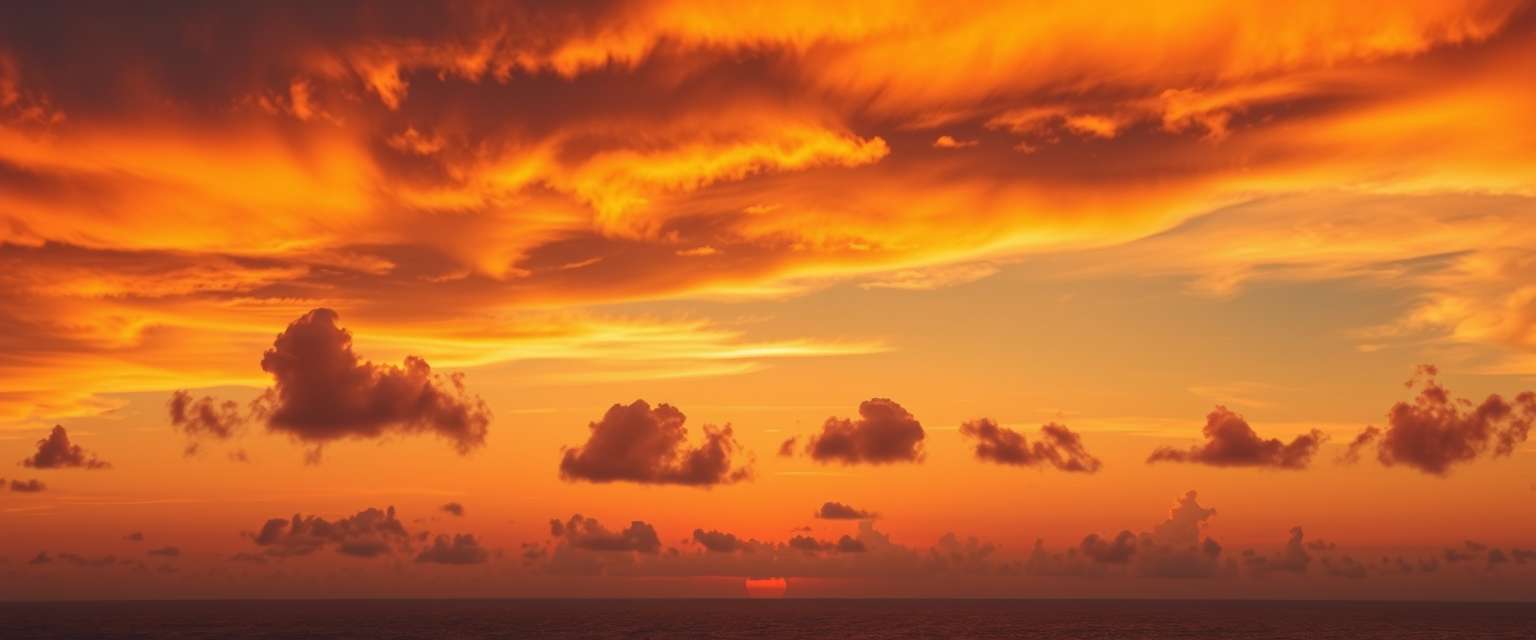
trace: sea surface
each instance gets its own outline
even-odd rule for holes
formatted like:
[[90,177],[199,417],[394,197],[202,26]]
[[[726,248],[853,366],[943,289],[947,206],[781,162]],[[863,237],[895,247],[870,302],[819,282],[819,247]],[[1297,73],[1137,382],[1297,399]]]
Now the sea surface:
[[0,603],[0,637],[15,640],[38,638],[563,638],[1029,638],[1046,639],[1195,638],[1387,640],[1461,638],[1536,638],[1536,604],[1215,601],[889,600],[784,600],[462,600],[192,601]]

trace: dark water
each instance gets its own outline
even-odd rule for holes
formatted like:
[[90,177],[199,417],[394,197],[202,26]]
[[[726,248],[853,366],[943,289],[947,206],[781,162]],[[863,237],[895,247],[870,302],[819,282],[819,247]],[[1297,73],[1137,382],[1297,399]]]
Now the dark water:
[[875,638],[1038,638],[1042,639],[1137,638],[1345,639],[1536,638],[1536,604],[1269,602],[953,600],[370,600],[366,601],[206,601],[58,603],[0,603],[0,637],[16,640],[35,638]]

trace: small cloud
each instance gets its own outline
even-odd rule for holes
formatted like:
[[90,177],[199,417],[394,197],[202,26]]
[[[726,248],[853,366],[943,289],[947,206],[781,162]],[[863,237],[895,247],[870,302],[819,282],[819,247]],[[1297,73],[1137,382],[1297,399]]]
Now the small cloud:
[[1193,463],[1224,467],[1245,466],[1284,469],[1301,469],[1307,467],[1313,455],[1327,438],[1322,432],[1315,429],[1286,443],[1278,439],[1261,439],[1242,416],[1221,405],[1208,414],[1203,433],[1206,438],[1205,444],[1185,450],[1168,447],[1157,448],[1147,459],[1147,463],[1166,462]]
[[978,140],[972,139],[961,140],[949,135],[940,135],[933,143],[933,148],[948,149],[956,149],[973,147],[980,143]]
[[1509,401],[1494,393],[1475,406],[1469,400],[1453,398],[1450,392],[1435,380],[1438,370],[1432,365],[1421,365],[1408,383],[1409,388],[1423,385],[1413,403],[1398,402],[1387,412],[1387,428],[1369,426],[1352,441],[1341,459],[1345,464],[1357,461],[1362,451],[1375,445],[1379,462],[1388,466],[1400,464],[1434,475],[1446,475],[1453,465],[1473,461],[1491,448],[1491,457],[1510,456],[1528,437],[1530,429],[1536,421],[1536,392],[1525,391]]
[[1041,426],[1040,439],[1032,443],[1027,442],[1025,436],[1011,429],[999,427],[995,421],[986,418],[965,422],[960,428],[961,434],[976,441],[975,454],[977,459],[1008,465],[1031,466],[1048,464],[1063,471],[1089,473],[1095,473],[1101,468],[1101,461],[1087,452],[1080,435],[1055,422]]
[[11,480],[9,484],[10,490],[14,492],[31,493],[36,493],[44,491],[47,487],[36,478],[28,480],[19,480],[15,479]]
[[482,564],[490,558],[490,552],[482,547],[472,534],[458,534],[453,536],[443,535],[436,536],[431,545],[424,549],[416,558],[416,562],[455,565]]
[[557,519],[550,521],[551,536],[562,539],[572,547],[594,551],[630,551],[651,554],[659,553],[661,543],[653,525],[640,521],[633,521],[627,528],[617,531],[611,531],[594,519],[575,514],[567,521],[563,522]]
[[94,469],[110,468],[110,464],[85,451],[78,445],[71,443],[64,426],[55,425],[47,437],[37,442],[38,450],[34,455],[23,460],[21,464],[26,467],[42,469],[73,468]]
[[625,481],[647,484],[679,484],[705,487],[742,481],[751,478],[751,470],[733,459],[740,446],[734,438],[731,426],[704,425],[702,442],[695,448],[688,447],[684,414],[672,405],[660,404],[653,408],[643,400],[637,400],[629,405],[613,404],[600,421],[589,423],[590,436],[584,445],[565,449],[559,466],[562,479],[595,482]]
[[829,501],[824,503],[814,515],[815,518],[822,519],[863,520],[873,519],[877,517],[875,513],[855,508],[849,505],[838,502]]
[[677,250],[674,255],[685,257],[697,257],[712,256],[721,253],[719,250],[711,246],[707,245],[688,249]]
[[846,465],[857,464],[885,464],[901,462],[920,462],[923,458],[922,442],[926,436],[921,423],[898,403],[886,398],[874,398],[859,404],[859,419],[829,417],[824,423],[820,433],[810,436],[806,445],[806,453],[814,460],[824,463],[839,462]]

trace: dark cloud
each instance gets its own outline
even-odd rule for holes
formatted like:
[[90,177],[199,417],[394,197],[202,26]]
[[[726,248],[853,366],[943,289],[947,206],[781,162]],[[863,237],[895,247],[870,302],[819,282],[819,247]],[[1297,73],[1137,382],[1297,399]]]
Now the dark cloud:
[[962,541],[958,536],[951,532],[944,535],[929,550],[929,558],[936,566],[950,570],[961,570],[977,573],[988,573],[994,569],[990,562],[993,555],[997,550],[997,546],[991,543],[982,541],[975,537],[968,537]]
[[449,502],[440,507],[441,510],[452,515],[462,517],[465,513],[465,508],[461,503],[455,502]]
[[142,542],[145,538],[142,532],[135,531],[128,534],[122,538],[127,541],[138,542]]
[[534,542],[525,542],[520,545],[521,552],[520,555],[525,565],[530,565],[535,562],[545,559],[549,555],[547,547],[540,543]]
[[1049,423],[1041,427],[1041,440],[1029,444],[1023,435],[1011,429],[999,427],[994,420],[983,418],[962,423],[960,431],[963,435],[976,440],[975,455],[978,459],[1006,465],[1033,466],[1047,463],[1062,471],[1093,473],[1101,468],[1101,462],[1086,451],[1080,436],[1061,424]]
[[27,563],[31,565],[43,565],[58,562],[84,568],[101,568],[110,566],[117,563],[117,558],[112,555],[90,557],[68,552],[62,552],[53,557],[41,551]]
[[1301,574],[1306,572],[1312,561],[1312,557],[1305,544],[1303,528],[1298,526],[1290,529],[1288,540],[1284,547],[1274,556],[1265,556],[1249,551],[1244,554],[1244,561],[1250,571],[1260,575],[1276,572],[1281,572]]
[[322,307],[311,311],[289,325],[262,357],[261,368],[273,376],[275,384],[258,400],[258,414],[264,417],[270,429],[295,436],[301,440],[319,444],[343,438],[375,438],[393,430],[410,433],[431,432],[452,441],[461,454],[483,445],[492,417],[483,400],[465,391],[462,374],[436,375],[424,359],[409,355],[400,367],[363,361],[353,351],[351,333],[337,325],[338,314]]
[[1315,539],[1307,542],[1306,544],[1306,548],[1313,551],[1331,551],[1337,548],[1337,545],[1333,542],[1321,539]]
[[830,501],[824,503],[813,517],[821,519],[843,519],[854,520],[873,519],[878,515],[869,511],[861,510],[839,502]]
[[1216,576],[1221,569],[1220,560],[1222,546],[1214,540],[1202,535],[1205,524],[1217,511],[1199,505],[1196,492],[1190,491],[1178,500],[1165,520],[1151,530],[1136,534],[1124,530],[1113,538],[1090,534],[1064,553],[1053,553],[1046,550],[1042,541],[1038,543],[1023,567],[1026,572],[1037,575],[1098,575],[1108,568],[1123,567],[1134,574],[1149,577],[1182,578],[1199,578]]
[[1326,574],[1332,577],[1352,579],[1363,579],[1369,576],[1369,568],[1351,556],[1343,556],[1338,558],[1325,557],[1321,559],[1323,570]]
[[179,547],[171,546],[167,546],[148,550],[145,555],[156,557],[161,557],[170,558],[179,557],[181,554]]
[[46,489],[46,485],[34,478],[35,479],[24,480],[12,479],[9,483],[10,490],[14,492],[33,493],[41,492]]
[[1137,536],[1129,531],[1123,531],[1113,539],[1102,538],[1097,534],[1090,534],[1081,541],[1079,548],[1084,555],[1095,562],[1110,564],[1127,564],[1132,560],[1137,548]]
[[642,399],[628,405],[614,404],[600,420],[589,424],[590,434],[586,444],[564,450],[559,473],[563,479],[596,482],[624,481],[651,484],[674,484],[705,486],[733,483],[751,478],[750,468],[738,464],[731,459],[740,446],[734,439],[730,425],[719,427],[705,424],[703,442],[696,448],[688,448],[686,440],[685,416],[676,408],[663,403],[653,408]]
[[1476,554],[1457,548],[1445,548],[1442,552],[1442,558],[1449,564],[1456,564],[1473,560]]
[[265,555],[245,552],[238,552],[227,559],[232,562],[237,562],[253,564],[265,564],[269,561]]
[[701,529],[695,529],[692,534],[692,539],[709,551],[721,553],[733,553],[744,548],[744,542],[735,535],[715,530],[705,531]]
[[453,536],[437,535],[433,540],[416,558],[416,562],[458,565],[480,564],[486,562],[490,556],[489,552],[481,546],[472,534],[458,534]]
[[868,550],[867,546],[865,542],[847,535],[843,535],[839,539],[836,546],[836,551],[843,553],[862,553]]
[[790,538],[786,544],[791,549],[809,553],[835,552],[840,553],[863,553],[868,551],[868,545],[862,540],[845,534],[835,541],[818,540],[810,536],[798,535]]
[[177,390],[167,402],[171,424],[188,435],[194,437],[206,435],[221,439],[229,439],[245,423],[246,418],[241,415],[239,405],[232,401],[219,401],[209,396],[194,398],[187,390]]
[[110,464],[100,460],[93,454],[88,453],[79,446],[71,443],[64,427],[56,425],[47,437],[37,442],[38,451],[33,455],[20,463],[27,467],[42,469],[69,468],[100,469],[110,468]]
[[625,529],[618,531],[610,531],[595,519],[585,518],[579,514],[575,514],[567,521],[551,520],[551,535],[563,539],[566,543],[575,548],[596,551],[629,551],[654,554],[660,550],[661,543],[656,531],[650,524],[640,521],[634,521]]
[[1326,436],[1318,429],[1297,437],[1288,444],[1278,439],[1261,439],[1241,415],[1218,405],[1208,416],[1203,432],[1207,440],[1205,444],[1184,450],[1167,447],[1156,449],[1146,461],[1152,463],[1164,461],[1194,463],[1216,466],[1243,466],[1285,469],[1301,469],[1306,467]]
[[778,448],[778,455],[782,457],[792,457],[794,454],[797,441],[797,437],[792,437],[783,441]]
[[922,446],[925,435],[923,427],[915,417],[894,401],[884,398],[875,398],[861,403],[859,407],[860,419],[854,420],[829,416],[823,425],[820,433],[810,437],[806,446],[806,453],[816,460],[823,463],[838,462],[844,464],[881,464],[903,462],[920,462],[924,456]]
[[272,518],[252,537],[255,544],[264,547],[267,555],[283,557],[307,555],[322,549],[330,548],[341,554],[358,557],[373,557],[389,554],[408,545],[410,538],[392,506],[384,511],[370,508],[349,517],[331,521],[315,516],[294,515],[291,519]]
[[1494,393],[1476,405],[1465,399],[1454,398],[1435,378],[1438,372],[1433,365],[1422,365],[1408,384],[1410,388],[1423,384],[1413,403],[1398,402],[1387,411],[1387,428],[1368,427],[1354,439],[1343,458],[1347,462],[1357,461],[1362,451],[1375,445],[1379,462],[1388,466],[1402,464],[1430,474],[1445,476],[1454,465],[1472,461],[1489,451],[1494,457],[1511,455],[1521,443],[1525,442],[1536,416],[1536,392],[1526,391],[1509,401]]

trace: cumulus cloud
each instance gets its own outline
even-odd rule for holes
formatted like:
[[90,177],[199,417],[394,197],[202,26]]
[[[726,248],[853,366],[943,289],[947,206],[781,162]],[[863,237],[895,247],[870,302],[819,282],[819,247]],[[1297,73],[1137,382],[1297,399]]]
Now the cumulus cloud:
[[835,541],[819,540],[810,536],[802,535],[797,535],[790,538],[786,544],[789,548],[811,554],[827,552],[844,553],[863,553],[868,551],[868,547],[864,541],[845,534]]
[[695,529],[692,534],[692,539],[709,551],[720,553],[733,553],[747,547],[747,543],[733,534],[716,530]]
[[778,455],[782,457],[792,457],[795,453],[795,449],[798,441],[798,437],[792,437],[783,441],[778,448]]
[[813,517],[821,519],[863,520],[876,518],[877,514],[869,511],[861,510],[839,502],[829,501],[824,503]]
[[1346,555],[1337,558],[1329,557],[1321,557],[1321,564],[1325,574],[1332,577],[1358,580],[1368,577],[1370,573],[1370,568],[1354,558]]
[[465,508],[461,503],[455,502],[449,502],[440,507],[441,510],[452,515],[462,517],[465,513]]
[[1048,423],[1041,427],[1041,439],[1029,444],[1023,435],[1011,429],[1001,427],[988,417],[964,422],[960,428],[961,435],[977,440],[974,452],[977,459],[1006,465],[1029,466],[1048,464],[1063,471],[1093,473],[1101,468],[1101,462],[1086,451],[1080,435],[1057,423]]
[[914,416],[894,401],[884,398],[874,398],[860,403],[858,420],[830,417],[825,421],[820,432],[809,438],[805,450],[810,457],[822,463],[838,462],[844,464],[882,464],[904,462],[920,462],[924,456],[922,445],[925,435],[922,425]]
[[207,395],[196,399],[187,390],[179,390],[174,392],[168,403],[171,424],[191,437],[205,435],[220,439],[228,439],[245,423],[246,418],[242,415],[238,404],[232,401],[220,401]]
[[751,469],[732,459],[741,446],[734,439],[730,425],[719,427],[705,424],[703,441],[695,448],[688,448],[684,414],[672,405],[661,404],[653,408],[641,399],[628,405],[614,404],[600,420],[589,424],[590,434],[585,445],[564,449],[560,466],[561,478],[597,482],[624,481],[651,484],[673,484],[704,486],[733,483],[751,478]]
[[462,454],[484,444],[492,416],[482,399],[466,392],[462,374],[437,375],[423,358],[408,355],[401,367],[361,360],[353,351],[351,333],[337,325],[338,313],[322,307],[311,311],[287,326],[261,360],[261,368],[274,377],[274,385],[257,401],[258,413],[272,430],[292,435],[303,441],[320,444],[343,438],[376,438],[389,432],[432,433],[450,440]]
[[1169,517],[1150,532],[1141,536],[1140,568],[1144,575],[1167,577],[1197,577],[1213,575],[1218,567],[1216,563],[1223,549],[1214,539],[1202,536],[1205,523],[1216,514],[1216,510],[1199,505],[1196,492],[1188,491],[1170,511]]
[[1306,467],[1319,447],[1326,439],[1325,434],[1315,429],[1286,443],[1278,439],[1262,439],[1242,416],[1222,406],[1217,406],[1208,416],[1203,432],[1207,440],[1205,444],[1184,450],[1167,447],[1158,448],[1148,457],[1148,463],[1165,461],[1202,464],[1225,467],[1236,466],[1263,467],[1282,469],[1301,469]]
[[68,552],[62,552],[52,557],[44,552],[40,552],[30,562],[30,564],[45,564],[56,561],[68,564],[76,567],[91,568],[101,568],[111,566],[117,563],[117,559],[115,555],[89,556]]
[[324,549],[331,549],[343,555],[366,558],[388,555],[409,545],[410,538],[392,506],[384,510],[369,508],[349,517],[330,521],[318,516],[305,516],[296,514],[290,519],[276,518],[268,520],[252,538],[255,544],[262,547],[267,555],[280,557],[303,556]]
[[978,141],[974,139],[958,139],[950,135],[940,135],[934,141],[932,145],[934,148],[945,149],[957,149],[977,146]]
[[1111,564],[1127,564],[1133,558],[1137,548],[1137,536],[1129,531],[1123,531],[1112,539],[1102,538],[1097,534],[1091,534],[1085,537],[1080,544],[1079,548],[1085,556],[1095,562]]
[[12,479],[9,483],[10,490],[14,492],[33,493],[43,492],[47,486],[35,478],[27,480]]
[[612,532],[595,519],[575,514],[566,522],[555,519],[550,521],[551,535],[562,540],[574,548],[596,551],[626,551],[653,554],[659,552],[661,546],[660,539],[653,526],[642,521],[633,521],[627,528]]
[[1422,365],[1406,385],[1410,388],[1421,387],[1413,402],[1397,402],[1387,413],[1387,427],[1369,426],[1353,440],[1343,458],[1347,462],[1357,461],[1362,451],[1374,445],[1379,462],[1388,466],[1400,464],[1434,475],[1446,475],[1454,465],[1472,461],[1487,452],[1494,457],[1510,455],[1527,439],[1532,423],[1536,421],[1536,392],[1525,391],[1509,401],[1494,393],[1475,405],[1467,399],[1456,398],[1434,378],[1438,372],[1433,365]]
[[[597,525],[599,544],[577,544],[581,537],[566,538],[574,528],[567,520],[550,523],[557,542],[554,546],[525,545],[524,564],[544,572],[571,575],[644,576],[783,576],[880,578],[933,576],[948,572],[975,573],[1004,573],[1003,564],[993,559],[996,546],[980,540],[947,534],[931,547],[917,547],[898,544],[867,520],[859,522],[856,532],[832,537],[815,536],[798,532],[779,542],[762,541],[727,531],[707,528],[694,529],[681,548],[668,548],[646,553],[632,539],[650,537],[646,534],[630,535]],[[589,526],[588,519],[577,517],[578,526]]]
[[1298,526],[1290,529],[1288,541],[1278,553],[1272,556],[1265,556],[1249,551],[1244,553],[1244,561],[1249,570],[1259,575],[1275,572],[1280,572],[1300,574],[1306,572],[1312,561],[1312,557],[1305,542],[1303,529]]
[[101,469],[110,468],[110,464],[85,451],[78,444],[72,444],[64,427],[55,425],[47,438],[37,441],[37,450],[34,455],[23,460],[21,464],[26,467],[42,469],[74,468],[93,469]]
[[458,565],[480,564],[486,562],[490,556],[489,551],[482,547],[473,534],[457,534],[452,536],[446,535],[437,535],[430,544],[417,555],[416,562]]
[[1138,533],[1123,531],[1112,538],[1091,534],[1082,539],[1078,545],[1063,552],[1050,552],[1040,540],[1023,565],[1024,572],[1036,575],[1070,575],[1081,576],[1100,575],[1110,570],[1148,577],[1181,578],[1199,578],[1217,576],[1221,569],[1222,546],[1213,539],[1203,536],[1204,525],[1217,511],[1199,505],[1196,492],[1189,491],[1177,501],[1166,519],[1151,530]]
[[147,550],[146,555],[153,557],[173,558],[181,556],[181,551],[179,547],[173,546],[167,546]]

